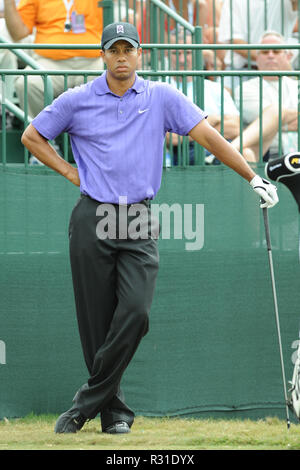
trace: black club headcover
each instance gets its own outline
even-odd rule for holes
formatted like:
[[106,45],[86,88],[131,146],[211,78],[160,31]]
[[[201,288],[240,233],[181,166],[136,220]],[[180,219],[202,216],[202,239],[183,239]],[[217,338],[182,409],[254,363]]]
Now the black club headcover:
[[300,152],[292,152],[280,158],[272,160],[267,163],[265,167],[265,173],[267,178],[274,181],[280,182],[286,185],[291,192],[298,206],[298,210],[300,213]]

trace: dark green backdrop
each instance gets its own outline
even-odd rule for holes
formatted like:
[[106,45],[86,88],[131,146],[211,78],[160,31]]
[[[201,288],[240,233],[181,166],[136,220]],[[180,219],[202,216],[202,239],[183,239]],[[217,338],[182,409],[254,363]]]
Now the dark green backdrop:
[[[285,410],[275,318],[262,215],[257,197],[246,182],[227,168],[194,168],[165,170],[156,203],[204,204],[204,247],[198,251],[185,251],[186,240],[160,240],[161,265],[150,321],[150,331],[141,344],[123,379],[123,387],[129,405],[139,414],[153,416],[171,415],[194,416],[262,417],[272,415],[283,417]],[[87,378],[77,330],[68,253],[67,227],[70,213],[78,195],[78,190],[60,176],[40,169],[32,170],[27,174],[21,170],[8,168],[0,172],[0,284],[1,290],[0,313],[0,339],[6,350],[6,364],[0,364],[0,418],[21,416],[31,413],[59,413],[67,409],[76,390]],[[280,204],[269,211],[273,253],[287,380],[291,379],[293,367],[292,358],[298,336],[300,291],[299,286],[299,218],[296,204],[287,189],[278,184]]]

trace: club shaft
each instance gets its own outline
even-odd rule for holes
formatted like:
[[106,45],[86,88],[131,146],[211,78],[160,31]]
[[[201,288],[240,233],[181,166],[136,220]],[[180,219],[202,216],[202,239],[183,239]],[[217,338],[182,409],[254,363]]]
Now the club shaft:
[[272,288],[274,304],[275,312],[276,323],[278,338],[280,356],[282,375],[284,390],[284,394],[286,410],[287,424],[288,428],[290,427],[290,423],[288,406],[288,402],[286,382],[285,369],[284,365],[282,345],[280,324],[277,297],[276,287],[275,280],[272,254],[270,232],[269,225],[267,208],[263,208],[264,226],[265,224],[266,239],[268,254],[269,263],[271,279]]

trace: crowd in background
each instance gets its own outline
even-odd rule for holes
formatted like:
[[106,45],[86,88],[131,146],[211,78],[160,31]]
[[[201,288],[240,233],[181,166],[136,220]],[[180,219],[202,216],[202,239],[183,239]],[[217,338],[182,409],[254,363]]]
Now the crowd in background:
[[[270,44],[281,45],[298,43],[298,0],[163,0],[166,5],[181,16],[192,26],[202,26],[203,44]],[[30,42],[38,44],[86,44],[99,45],[103,27],[103,12],[96,0],[58,0],[47,2],[40,0],[0,0],[0,37],[9,42]],[[249,161],[257,161],[259,157],[258,145],[257,119],[259,115],[259,83],[257,78],[245,77],[243,88],[243,102],[240,101],[240,78],[224,77],[225,93],[221,92],[219,80],[215,77],[206,77],[204,91],[204,108],[206,103],[211,123],[239,148],[240,110],[242,103],[243,113],[243,126],[247,131],[243,137],[245,158]],[[282,139],[278,135],[278,105],[279,79],[274,77],[264,77],[263,88],[263,111],[273,117],[271,128],[264,128],[264,143],[263,154],[265,159],[277,157],[279,151],[296,150],[298,124],[296,111],[298,99],[298,81],[291,77],[285,77],[282,81]],[[276,49],[270,50],[236,50],[232,53],[225,50],[203,50],[204,69],[225,71],[266,70],[278,70],[285,71],[298,70],[298,49]],[[38,49],[31,53],[39,68],[47,70],[103,70],[103,64],[98,50],[52,50]],[[142,44],[150,40],[149,2],[145,0],[114,0],[114,20],[131,22],[137,25]],[[44,106],[44,83],[40,76],[28,76],[28,115],[33,119]],[[5,97],[24,109],[24,77],[7,76],[5,82]],[[174,22],[165,20],[163,41],[167,43],[192,43],[191,33],[187,33]],[[173,60],[168,52],[163,65],[170,69],[193,70],[192,51],[173,53]],[[73,87],[84,82],[83,76],[69,76],[67,85],[62,76],[52,76],[54,98],[62,93],[66,86]],[[25,67],[9,49],[0,49],[0,69],[15,69]],[[195,96],[195,82],[191,76],[188,81],[188,93],[193,100]],[[206,163],[218,163],[212,156],[206,155]],[[172,151],[176,152],[179,141],[173,138]],[[178,79],[174,86],[183,87]],[[87,80],[92,80],[96,75],[91,75]],[[7,119],[8,127],[11,121]]]

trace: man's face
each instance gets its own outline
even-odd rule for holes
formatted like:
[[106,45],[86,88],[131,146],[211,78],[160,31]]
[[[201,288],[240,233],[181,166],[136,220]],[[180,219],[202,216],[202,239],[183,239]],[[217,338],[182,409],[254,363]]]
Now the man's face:
[[137,49],[132,46],[128,41],[121,40],[114,43],[108,50],[102,51],[102,56],[103,60],[107,67],[108,72],[115,78],[121,80],[126,80],[130,78],[135,72],[137,68],[139,58],[141,54],[141,48]]
[[[275,70],[283,71],[290,70],[291,67],[290,62],[291,55],[285,50],[276,49],[272,50],[265,49],[265,50],[262,49],[258,51],[257,60],[257,64],[258,70],[272,71]],[[283,44],[280,38],[273,35],[269,35],[264,37],[261,44]],[[269,77],[270,79],[274,79],[276,77]]]
[[173,70],[179,69],[180,70],[192,70],[192,51],[190,50],[172,50],[171,53],[172,66]]
[[[171,57],[172,69],[174,70],[178,69],[179,70],[192,70],[192,50],[177,50],[173,49],[175,50],[171,50]],[[188,39],[185,40],[187,41],[179,40],[178,39],[178,43],[189,44],[192,42]],[[172,37],[171,42],[172,43],[176,44],[176,39]]]

